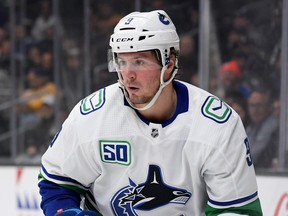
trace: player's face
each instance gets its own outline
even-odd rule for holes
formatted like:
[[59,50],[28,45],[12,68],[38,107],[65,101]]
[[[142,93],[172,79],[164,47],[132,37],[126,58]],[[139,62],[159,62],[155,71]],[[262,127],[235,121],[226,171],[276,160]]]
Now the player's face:
[[268,96],[262,93],[256,92],[252,92],[248,100],[248,109],[250,117],[252,121],[252,122],[257,124],[262,122],[269,114],[271,110],[270,102]]
[[123,53],[119,53],[117,61],[118,65],[118,70],[121,74],[125,88],[127,90],[130,101],[136,105],[146,104],[151,101],[154,96],[159,88],[160,82],[161,67],[156,57],[156,54],[152,51],[143,51],[145,52]]

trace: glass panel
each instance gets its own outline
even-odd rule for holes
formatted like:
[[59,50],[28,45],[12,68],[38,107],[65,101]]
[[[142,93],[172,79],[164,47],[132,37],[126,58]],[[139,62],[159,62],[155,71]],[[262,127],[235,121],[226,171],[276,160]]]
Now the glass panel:
[[236,110],[242,119],[247,131],[254,163],[257,170],[264,170],[275,171],[282,170],[281,164],[279,164],[279,132],[280,112],[281,100],[280,102],[281,72],[281,49],[282,1],[278,0],[261,1],[253,2],[245,0],[237,1],[211,1],[211,39],[216,38],[216,44],[210,46],[211,69],[209,82],[210,86],[210,90],[224,100]]
[[[98,89],[115,82],[117,78],[116,73],[107,73],[107,51],[109,47],[109,38],[115,25],[121,17],[137,8],[146,11],[154,9],[164,9],[173,20],[181,40],[180,72],[177,78],[199,86],[198,76],[199,10],[199,1],[182,1],[178,3],[160,0],[154,1],[143,0],[127,1],[122,0],[98,1],[86,0],[82,1],[74,0],[67,1],[47,0],[8,0],[0,2],[0,42],[1,46],[0,69],[0,159],[6,158],[4,162],[29,163],[39,163],[40,157],[47,147],[58,129],[76,103],[88,94]],[[262,131],[265,136],[250,137],[251,147],[256,150],[258,137],[260,157],[254,152],[254,161],[257,169],[263,168],[271,170],[275,170],[284,165],[279,164],[279,103],[283,105],[280,100],[281,74],[281,34],[282,4],[281,0],[251,2],[246,0],[232,1],[225,1],[211,1],[209,56],[210,69],[209,80],[209,90],[225,100],[239,112],[248,131],[252,134],[257,129],[251,127],[253,121],[261,119],[261,113],[270,113],[271,122],[266,124]],[[13,10],[9,7],[14,2]],[[262,149],[265,144],[270,147]]]

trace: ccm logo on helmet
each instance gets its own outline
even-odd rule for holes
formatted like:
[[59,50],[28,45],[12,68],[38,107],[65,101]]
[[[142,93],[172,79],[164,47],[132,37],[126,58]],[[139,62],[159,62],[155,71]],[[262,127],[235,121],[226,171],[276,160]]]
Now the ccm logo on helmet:
[[117,37],[116,42],[124,42],[133,41],[134,38],[118,38]]

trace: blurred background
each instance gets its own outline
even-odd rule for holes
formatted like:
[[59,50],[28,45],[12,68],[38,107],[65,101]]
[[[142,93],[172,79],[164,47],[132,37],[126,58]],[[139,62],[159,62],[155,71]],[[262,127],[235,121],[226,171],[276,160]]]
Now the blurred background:
[[[282,25],[284,17],[283,0],[266,0],[256,1],[240,0],[236,2],[231,0],[207,1],[187,0],[180,3],[170,0],[157,0],[153,1],[143,0],[128,1],[120,0],[72,0],[68,1],[60,0],[1,0],[0,5],[0,155],[2,164],[38,164],[41,156],[66,117],[77,102],[94,91],[117,81],[117,74],[107,72],[107,51],[109,47],[109,39],[115,25],[121,17],[135,10],[142,11],[157,9],[165,9],[174,22],[181,40],[180,67],[178,78],[210,91],[225,101],[240,114],[249,136],[253,158],[256,167],[274,172],[287,170],[287,89],[282,87],[287,87],[287,25]],[[281,65],[281,56],[286,58]]]
[[287,75],[288,65],[288,0],[260,0],[256,1],[244,0],[185,0],[179,1],[165,0],[81,0],[0,0],[0,166],[40,166],[40,159],[63,122],[75,104],[90,93],[117,81],[117,73],[109,73],[107,69],[107,51],[109,47],[109,39],[115,25],[121,17],[133,11],[145,11],[157,9],[164,9],[173,20],[180,38],[180,70],[177,79],[186,81],[209,91],[225,101],[240,114],[247,132],[257,176],[288,176],[288,119],[288,79]]

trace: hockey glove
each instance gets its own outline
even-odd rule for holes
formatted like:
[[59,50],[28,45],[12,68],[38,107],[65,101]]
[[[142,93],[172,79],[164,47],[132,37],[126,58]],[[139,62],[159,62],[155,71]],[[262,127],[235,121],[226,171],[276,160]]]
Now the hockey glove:
[[99,216],[99,214],[95,212],[87,210],[82,210],[74,208],[72,209],[68,209],[64,211],[62,209],[58,210],[56,215],[54,216]]

